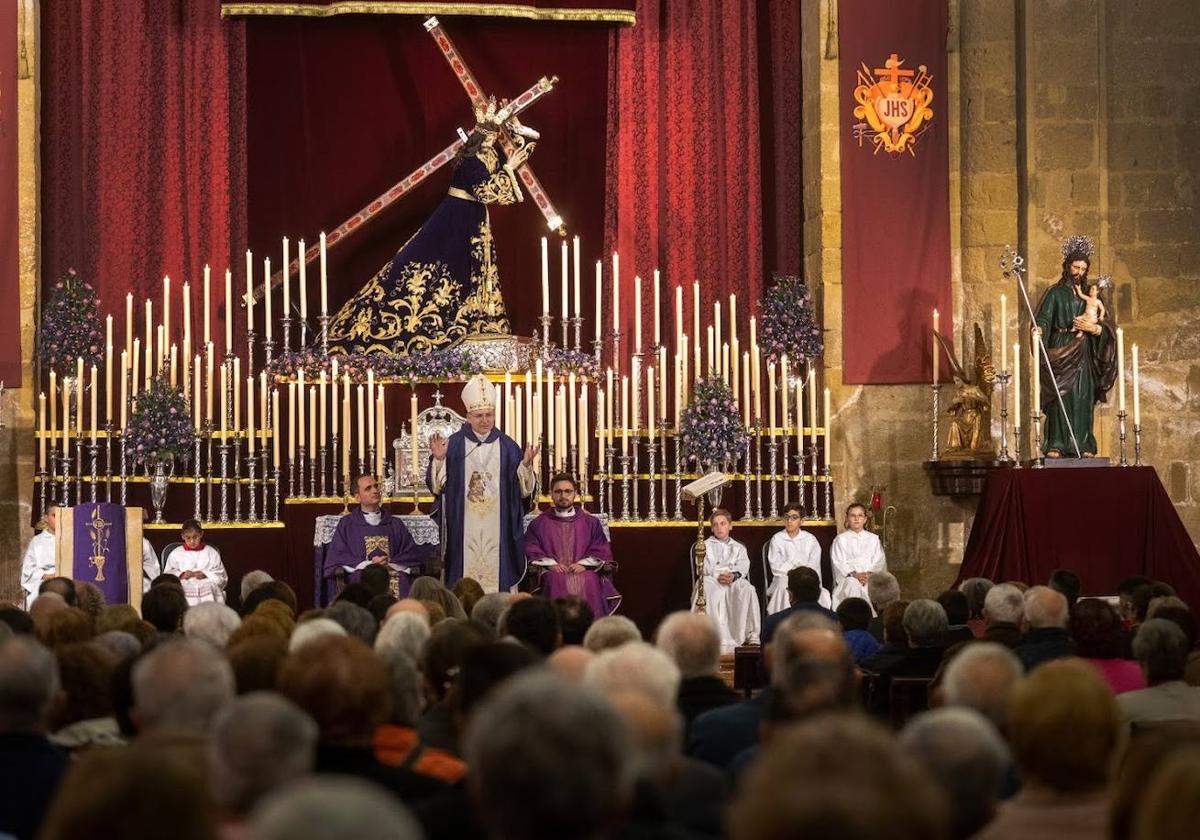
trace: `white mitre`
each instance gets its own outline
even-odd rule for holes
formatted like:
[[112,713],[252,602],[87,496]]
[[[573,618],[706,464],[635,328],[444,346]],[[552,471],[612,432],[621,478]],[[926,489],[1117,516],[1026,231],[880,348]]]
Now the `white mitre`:
[[494,410],[495,406],[494,395],[494,387],[483,374],[477,374],[468,381],[462,392],[462,399],[467,412],[487,409]]

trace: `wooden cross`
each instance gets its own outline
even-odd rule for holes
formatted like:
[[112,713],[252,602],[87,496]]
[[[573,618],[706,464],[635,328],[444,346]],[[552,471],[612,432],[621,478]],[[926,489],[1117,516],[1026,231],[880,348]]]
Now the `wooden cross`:
[[884,68],[876,68],[872,71],[879,77],[889,80],[892,84],[894,91],[899,91],[899,81],[901,77],[913,77],[916,71],[910,70],[903,70],[899,68],[902,62],[897,53],[892,53],[890,57],[886,60]]

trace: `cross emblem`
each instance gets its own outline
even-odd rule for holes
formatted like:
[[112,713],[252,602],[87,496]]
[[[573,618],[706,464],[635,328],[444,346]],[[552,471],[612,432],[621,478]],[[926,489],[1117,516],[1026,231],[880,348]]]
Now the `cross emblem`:
[[904,62],[899,57],[897,53],[893,52],[888,59],[884,61],[885,68],[874,68],[873,72],[877,77],[890,81],[895,92],[899,92],[900,88],[899,82],[901,77],[908,78],[915,76],[915,71],[900,69],[900,65]]

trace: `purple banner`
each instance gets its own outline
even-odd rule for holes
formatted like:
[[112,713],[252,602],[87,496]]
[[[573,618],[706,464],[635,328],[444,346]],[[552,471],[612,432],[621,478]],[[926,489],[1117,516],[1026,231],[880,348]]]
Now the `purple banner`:
[[72,576],[76,581],[93,583],[102,591],[108,604],[129,604],[129,593],[125,523],[125,510],[121,505],[109,503],[90,503],[76,506],[73,515],[73,561]]

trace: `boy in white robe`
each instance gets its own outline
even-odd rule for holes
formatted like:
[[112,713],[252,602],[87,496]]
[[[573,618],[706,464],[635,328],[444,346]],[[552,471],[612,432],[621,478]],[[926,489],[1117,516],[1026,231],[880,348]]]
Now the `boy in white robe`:
[[813,535],[802,530],[803,507],[799,503],[789,502],[783,506],[785,529],[773,535],[768,545],[768,561],[772,576],[767,592],[767,613],[772,614],[785,610],[790,606],[787,587],[788,572],[795,568],[804,567],[812,569],[817,575],[822,584],[818,603],[825,608],[831,608],[830,594],[821,577],[821,547]]
[[26,594],[24,605],[27,611],[37,595],[42,582],[57,575],[56,562],[56,542],[55,531],[58,506],[50,506],[43,517],[44,529],[33,537],[27,547],[22,560],[21,585]]
[[[746,548],[743,544],[731,538],[732,516],[726,509],[714,508],[711,518],[712,535],[705,542],[706,550],[702,582],[706,600],[706,611],[716,622],[720,632],[722,652],[729,652],[741,644],[758,644],[761,621],[760,607],[756,592],[749,580],[750,564]],[[692,607],[694,611],[698,590],[693,596]]]
[[855,597],[863,599],[870,603],[866,584],[872,574],[887,570],[885,554],[879,537],[865,529],[867,516],[865,506],[855,503],[848,507],[846,513],[846,530],[836,537],[831,547],[831,562],[834,580],[833,605],[834,609],[845,599]]
[[198,521],[190,519],[183,523],[181,534],[183,545],[173,550],[166,558],[162,573],[176,575],[182,584],[189,606],[207,602],[224,603],[227,574],[218,550],[203,541],[203,529]]

